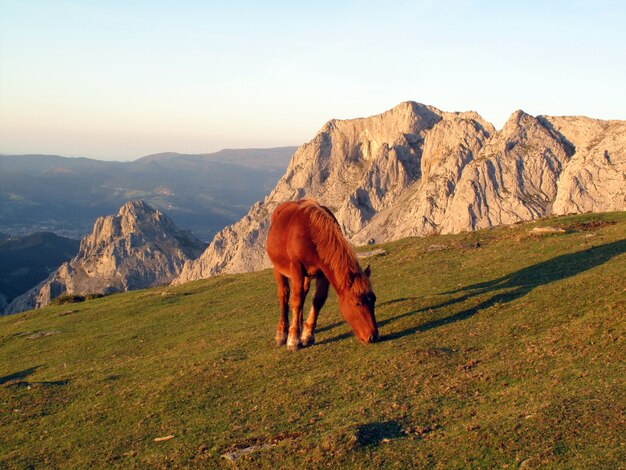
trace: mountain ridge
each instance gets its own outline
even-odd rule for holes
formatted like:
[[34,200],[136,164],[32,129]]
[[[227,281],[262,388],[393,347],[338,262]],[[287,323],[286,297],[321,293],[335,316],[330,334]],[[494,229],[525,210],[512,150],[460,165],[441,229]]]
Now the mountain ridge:
[[245,217],[218,232],[201,258],[187,262],[175,284],[219,274],[252,271],[269,266],[264,247],[271,211],[285,200],[313,197],[332,209],[344,231],[353,243],[386,242],[404,237],[457,232],[534,219],[548,215],[596,211],[625,210],[624,191],[626,176],[626,121],[603,121],[585,117],[532,116],[521,110],[514,111],[500,131],[475,112],[444,112],[432,106],[408,101],[380,114],[364,118],[328,121],[312,140],[302,145],[294,154],[284,175],[266,198],[253,205]]
[[118,210],[121,205],[130,200],[141,199],[165,212],[180,226],[190,230],[199,238],[209,240],[218,230],[240,218],[254,202],[271,190],[284,170],[295,146],[267,149],[226,150],[210,154],[163,154],[153,162],[140,159],[130,162],[103,161],[81,157],[76,158],[44,155],[0,156],[0,217],[2,230],[17,236],[39,231],[49,231],[74,238],[80,238],[89,232],[96,217]]

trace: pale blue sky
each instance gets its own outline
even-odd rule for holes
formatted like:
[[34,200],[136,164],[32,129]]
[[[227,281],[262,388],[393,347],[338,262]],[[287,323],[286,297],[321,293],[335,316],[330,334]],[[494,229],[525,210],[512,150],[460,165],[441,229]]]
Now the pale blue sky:
[[120,1],[0,0],[0,153],[43,153],[126,160],[161,151],[196,153],[228,148],[298,145],[311,139],[327,119],[374,115],[410,99],[449,111],[474,109],[499,128],[513,111],[520,108],[532,114],[581,114],[608,119],[626,119],[626,1],[491,1],[433,0],[384,2],[376,1],[326,1],[302,3],[291,1]]

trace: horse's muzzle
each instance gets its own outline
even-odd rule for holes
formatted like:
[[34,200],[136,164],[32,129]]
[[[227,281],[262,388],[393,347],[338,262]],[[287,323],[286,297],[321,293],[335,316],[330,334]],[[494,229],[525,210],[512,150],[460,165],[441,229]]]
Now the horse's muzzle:
[[370,344],[368,343],[373,343],[378,341],[379,337],[378,331],[376,331],[370,335],[364,342]]

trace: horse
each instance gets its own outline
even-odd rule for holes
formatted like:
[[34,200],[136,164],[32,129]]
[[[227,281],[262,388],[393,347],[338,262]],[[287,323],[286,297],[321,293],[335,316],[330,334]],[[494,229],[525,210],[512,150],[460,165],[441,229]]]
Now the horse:
[[[315,343],[314,335],[319,313],[327,298],[330,284],[338,294],[341,313],[361,342],[370,343],[377,341],[379,336],[374,312],[376,299],[370,279],[371,271],[369,265],[364,271],[360,266],[350,243],[346,240],[336,219],[329,208],[319,205],[313,198],[281,203],[273,212],[267,240],[267,253],[273,265],[280,306],[280,314],[276,337],[276,346],[286,345],[291,352]],[[303,326],[303,305],[313,278],[316,282],[316,288],[309,316]],[[288,322],[289,306],[292,314],[290,326]]]

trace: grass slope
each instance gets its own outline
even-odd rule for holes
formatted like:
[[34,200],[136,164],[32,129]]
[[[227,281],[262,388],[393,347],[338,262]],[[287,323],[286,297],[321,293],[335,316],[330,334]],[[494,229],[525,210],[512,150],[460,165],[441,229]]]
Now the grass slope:
[[[78,304],[53,307],[0,319],[0,466],[17,467],[163,466],[184,467],[231,467],[221,454],[259,445],[259,450],[240,456],[235,465],[246,468],[304,467],[508,467],[615,468],[626,462],[625,416],[626,213],[565,217],[475,233],[404,240],[382,246],[388,254],[370,259],[378,302],[377,316],[383,341],[369,347],[358,343],[339,314],[334,293],[321,315],[316,346],[294,353],[272,347],[278,308],[270,271],[208,279],[176,287],[137,291]],[[566,234],[531,235],[532,226],[563,226]],[[153,439],[171,435],[175,437],[157,443]]]

